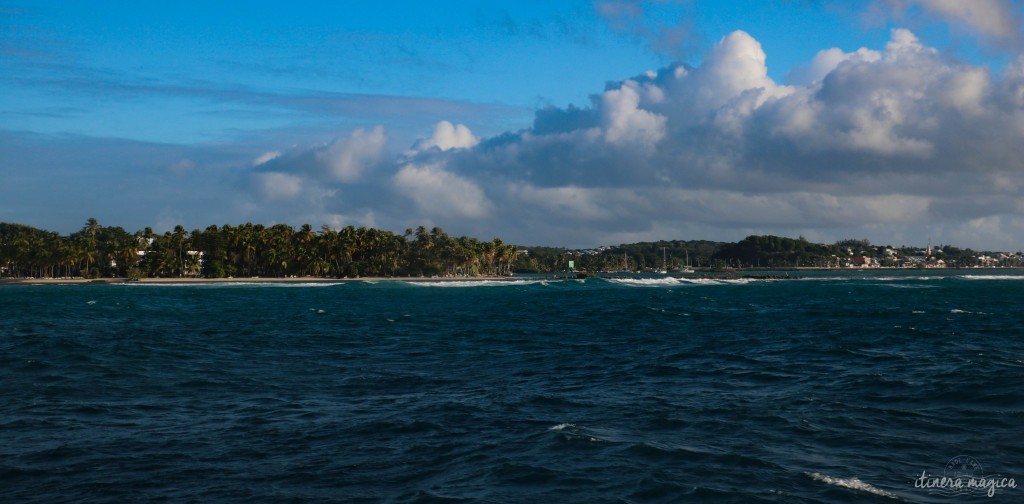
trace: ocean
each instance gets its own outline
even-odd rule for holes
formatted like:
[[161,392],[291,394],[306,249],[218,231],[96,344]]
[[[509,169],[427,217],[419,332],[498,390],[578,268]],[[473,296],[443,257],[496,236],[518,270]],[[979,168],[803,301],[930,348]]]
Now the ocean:
[[512,502],[725,502],[729,503],[956,502],[1024,502],[1024,421],[1024,272],[960,271],[814,272],[783,280],[642,278],[563,280],[527,277],[510,282],[215,284],[0,285],[0,501],[12,503],[109,502]]

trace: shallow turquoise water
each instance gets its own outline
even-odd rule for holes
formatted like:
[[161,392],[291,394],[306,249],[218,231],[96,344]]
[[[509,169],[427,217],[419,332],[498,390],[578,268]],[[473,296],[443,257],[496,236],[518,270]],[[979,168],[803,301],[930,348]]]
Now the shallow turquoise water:
[[[0,285],[0,493],[10,502],[251,501],[438,502],[893,502],[961,502],[972,498],[914,487],[922,472],[941,475],[950,459],[963,454],[982,464],[984,474],[1024,478],[1024,313],[1019,309],[1024,275],[956,272],[828,272],[782,282],[651,279],[434,284],[382,283],[271,285]],[[1024,500],[1022,489],[999,489],[991,502]]]

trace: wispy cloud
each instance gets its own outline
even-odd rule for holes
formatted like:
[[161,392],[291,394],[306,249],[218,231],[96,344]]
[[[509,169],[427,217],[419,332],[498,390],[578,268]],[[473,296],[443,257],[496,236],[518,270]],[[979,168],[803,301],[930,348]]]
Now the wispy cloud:
[[915,16],[923,17],[931,21],[938,20],[948,25],[956,33],[979,40],[989,47],[1003,50],[1018,51],[1024,48],[1024,25],[1022,25],[1022,7],[1020,3],[1013,0],[875,0],[869,7],[868,14],[877,17],[891,16],[902,22],[907,22]]
[[45,86],[66,93],[77,93],[83,96],[131,99],[152,97],[167,98],[193,98],[217,104],[243,104],[295,111],[315,115],[377,120],[393,118],[417,118],[442,116],[479,117],[508,114],[522,114],[522,110],[516,107],[494,103],[479,103],[442,98],[320,91],[316,90],[296,90],[292,92],[268,91],[244,86],[201,81],[177,82],[127,75],[120,71],[63,65],[49,65],[45,73],[12,77],[27,86]]
[[[663,0],[659,1],[641,0],[599,0],[594,2],[596,13],[605,20],[613,31],[630,36],[645,44],[656,53],[664,54],[675,60],[682,60],[694,54],[705,41],[704,37],[693,22],[693,14],[689,0]],[[654,5],[663,11],[659,17],[651,16],[650,9]]]

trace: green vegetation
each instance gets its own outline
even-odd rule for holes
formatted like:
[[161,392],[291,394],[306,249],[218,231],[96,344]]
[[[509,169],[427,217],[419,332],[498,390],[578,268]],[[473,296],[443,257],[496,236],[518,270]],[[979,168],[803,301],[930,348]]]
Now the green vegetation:
[[474,238],[448,236],[441,228],[408,230],[402,235],[376,229],[350,226],[335,231],[324,225],[318,233],[305,224],[297,230],[282,224],[267,227],[257,224],[214,226],[188,232],[179,225],[172,230],[158,235],[149,228],[131,234],[119,227],[104,227],[91,217],[80,231],[64,236],[24,225],[0,223],[0,277],[120,277],[132,279],[147,277],[255,277],[314,276],[318,277],[509,275],[518,249],[497,239],[482,242]]
[[337,231],[326,226],[315,232],[308,224],[296,229],[282,223],[268,227],[257,224],[214,226],[188,232],[181,225],[160,235],[147,228],[132,234],[119,227],[105,227],[90,217],[80,230],[67,236],[18,224],[0,223],[0,276],[20,278],[63,277],[118,277],[132,279],[151,277],[268,277],[307,276],[333,278],[367,276],[463,276],[570,272],[584,276],[607,271],[648,271],[666,269],[674,272],[688,266],[699,268],[769,268],[875,266],[898,267],[1024,267],[1024,255],[981,252],[944,245],[933,248],[930,256],[923,248],[874,246],[866,239],[849,239],[830,244],[812,243],[802,237],[796,239],[774,236],[750,236],[736,243],[701,241],[657,241],[581,250],[546,247],[517,248],[497,238],[490,241],[448,236],[441,228],[408,230],[402,235],[371,228],[349,226]]
[[811,243],[802,237],[795,239],[773,236],[750,236],[734,244],[725,244],[711,257],[716,265],[735,267],[784,267],[817,266],[838,266],[839,246],[833,246]]
[[669,269],[679,269],[688,265],[695,267],[706,267],[711,265],[711,257],[724,244],[710,241],[673,241],[643,242],[596,249],[576,250],[547,247],[529,247],[525,249],[528,253],[520,255],[515,264],[514,271],[522,273],[548,273],[566,271],[569,259],[575,262],[575,270],[590,272],[661,269],[664,263]]
[[829,268],[871,266],[896,267],[1024,267],[1024,255],[993,252],[980,252],[948,246],[934,247],[930,256],[925,248],[876,246],[865,239],[849,239],[830,244],[812,243],[802,237],[796,239],[768,235],[764,236],[750,236],[736,243],[701,241],[670,241],[646,242],[584,250],[544,247],[529,247],[517,259],[514,270],[518,272],[550,273],[568,271],[568,261],[573,261],[577,272],[628,271],[648,271],[662,269],[663,261],[669,271],[678,270],[687,265],[697,268],[723,269],[728,268],[781,268],[810,267]]

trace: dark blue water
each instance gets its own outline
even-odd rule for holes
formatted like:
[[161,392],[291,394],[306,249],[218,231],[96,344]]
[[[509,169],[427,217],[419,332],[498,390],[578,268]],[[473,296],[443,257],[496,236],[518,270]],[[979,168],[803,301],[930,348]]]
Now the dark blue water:
[[921,472],[942,476],[948,461],[962,455],[979,462],[984,474],[1024,479],[1024,276],[871,272],[779,281],[603,280],[430,285],[391,282],[332,285],[0,285],[0,502],[798,502],[1022,502],[1024,489],[1000,488],[991,499],[914,487]]

